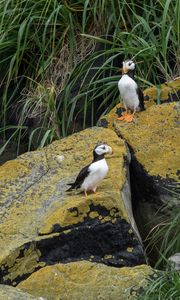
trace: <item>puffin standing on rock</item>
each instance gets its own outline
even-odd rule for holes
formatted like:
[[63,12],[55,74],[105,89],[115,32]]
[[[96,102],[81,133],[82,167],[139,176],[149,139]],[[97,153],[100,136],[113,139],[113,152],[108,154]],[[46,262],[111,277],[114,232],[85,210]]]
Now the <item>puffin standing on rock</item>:
[[[138,86],[134,79],[135,63],[131,60],[125,60],[127,61],[123,61],[123,69],[122,76],[118,83],[118,87],[121,97],[122,97],[124,106],[126,110],[123,116],[119,117],[118,120],[123,120],[127,122],[131,122],[134,120],[134,116],[136,112],[137,111],[141,111],[145,110],[144,105],[144,98],[143,93],[139,87]],[[130,115],[128,111],[132,112]]]
[[81,170],[76,179],[74,183],[67,184],[71,186],[67,191],[70,191],[74,189],[79,189],[84,192],[86,197],[88,191],[92,191],[95,193],[97,188],[101,182],[105,177],[107,174],[109,169],[107,163],[105,159],[105,154],[112,154],[112,148],[106,144],[101,144],[97,146],[96,146],[93,151],[93,159],[92,163],[86,166]]

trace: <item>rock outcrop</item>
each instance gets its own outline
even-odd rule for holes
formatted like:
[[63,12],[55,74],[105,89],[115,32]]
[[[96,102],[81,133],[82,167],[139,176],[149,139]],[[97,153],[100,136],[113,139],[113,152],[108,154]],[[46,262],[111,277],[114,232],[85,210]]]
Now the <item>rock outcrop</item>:
[[114,299],[126,300],[135,299],[135,297],[147,284],[147,278],[151,275],[152,277],[152,271],[150,267],[146,265],[143,265],[129,268],[127,267],[119,268],[109,267],[105,265],[84,261],[79,262],[73,262],[66,264],[59,264],[52,266],[48,266],[32,274],[29,278],[18,285],[19,288],[35,296],[39,296],[46,297],[47,300],[63,299],[64,300],[80,300],[109,299],[116,300]]
[[[127,123],[117,120],[117,117],[121,115],[122,111],[122,104],[117,105],[108,115],[103,117],[100,121],[100,126],[111,128],[116,132],[118,136],[126,141],[129,147],[132,157],[130,167],[132,195],[135,219],[140,231],[141,236],[145,239],[152,228],[162,221],[162,218],[170,214],[173,209],[179,209],[180,205],[178,195],[178,185],[180,172],[178,168],[180,165],[179,152],[180,154],[180,141],[177,137],[180,135],[179,120],[179,110],[180,112],[179,102],[166,103],[165,98],[171,96],[167,91],[163,93],[163,86],[168,90],[168,85],[163,85],[161,90],[164,97],[162,101],[162,105],[154,105],[155,100],[153,92],[155,88],[148,89],[145,93],[147,95],[149,90],[149,103],[146,102],[146,110],[135,115],[135,121],[132,123]],[[176,85],[176,92],[178,93],[180,87],[180,81],[178,80],[173,84]]]
[[[74,261],[88,260],[105,264],[109,266],[124,267],[130,267],[143,264],[145,260],[142,247],[137,237],[138,233],[133,218],[131,207],[131,199],[128,175],[129,154],[125,144],[112,130],[95,127],[78,133],[56,142],[41,150],[24,154],[16,159],[8,162],[0,167],[1,214],[0,223],[0,234],[1,238],[0,249],[0,277],[1,283],[16,285],[36,271],[49,265],[54,265],[58,263],[67,263]],[[82,194],[65,192],[67,188],[67,183],[72,182],[81,168],[92,160],[92,150],[98,141],[105,141],[113,148],[114,154],[106,158],[110,169],[107,177],[99,188],[97,194],[90,194],[87,198]]]

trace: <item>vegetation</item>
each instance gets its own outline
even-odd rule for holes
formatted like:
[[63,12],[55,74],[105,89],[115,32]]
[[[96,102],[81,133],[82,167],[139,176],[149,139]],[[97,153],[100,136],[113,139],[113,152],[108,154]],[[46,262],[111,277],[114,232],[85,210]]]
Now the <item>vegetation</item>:
[[[149,251],[154,247],[158,253],[159,255],[159,259],[154,267],[163,269],[166,268],[167,264],[167,258],[168,258],[172,255],[179,252],[180,246],[180,212],[174,211],[173,211],[169,217],[163,217],[163,221],[156,225],[150,233],[147,239],[149,242],[147,247],[147,251]],[[178,200],[178,195],[177,198]]]
[[180,2],[175,0],[139,1],[131,0],[63,0],[9,0],[0,2],[0,14],[1,18],[0,27],[0,58],[1,78],[0,131],[3,142],[0,153],[4,151],[10,141],[16,140],[18,146],[21,141],[28,143],[30,149],[45,145],[53,140],[67,135],[77,129],[77,122],[83,127],[94,125],[100,115],[109,111],[119,100],[117,85],[122,60],[127,57],[134,58],[137,63],[137,69],[138,79],[143,87],[175,78],[179,70],[180,9]]
[[149,236],[149,243],[148,248],[155,247],[159,244],[161,248],[157,249],[159,253],[159,259],[154,267],[158,269],[160,268],[164,271],[158,271],[156,277],[151,278],[148,283],[147,287],[138,300],[175,300],[180,299],[180,271],[176,271],[174,267],[167,259],[174,254],[179,252],[180,246],[180,212],[172,212],[171,216],[157,225],[152,231]]
[[151,279],[147,288],[143,294],[137,299],[139,300],[176,300],[180,299],[180,285],[179,272],[177,271],[165,271],[164,273],[158,274],[156,279]]

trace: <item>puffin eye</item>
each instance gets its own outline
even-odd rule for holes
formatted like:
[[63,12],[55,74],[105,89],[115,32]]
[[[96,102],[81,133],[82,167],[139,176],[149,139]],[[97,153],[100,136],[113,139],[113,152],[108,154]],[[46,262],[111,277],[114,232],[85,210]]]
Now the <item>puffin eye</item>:
[[130,67],[131,63],[131,62],[129,62],[128,64]]
[[107,148],[104,146],[101,148],[104,150]]

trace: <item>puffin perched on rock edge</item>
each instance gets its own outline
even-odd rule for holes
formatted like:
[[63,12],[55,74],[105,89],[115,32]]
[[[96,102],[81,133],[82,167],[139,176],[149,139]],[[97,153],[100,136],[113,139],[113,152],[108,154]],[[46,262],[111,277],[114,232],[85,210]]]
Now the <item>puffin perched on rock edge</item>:
[[[143,93],[139,87],[138,86],[134,79],[135,63],[131,60],[125,60],[127,61],[123,61],[123,65],[122,76],[118,83],[118,87],[121,97],[122,97],[124,106],[126,110],[123,116],[119,117],[118,120],[123,120],[127,122],[131,122],[134,120],[134,116],[136,112],[137,111],[141,111],[145,110],[144,105],[144,97]],[[132,111],[132,114],[129,114],[128,111]]]
[[74,183],[67,184],[71,186],[67,191],[70,191],[74,189],[79,189],[84,192],[86,197],[88,191],[92,191],[95,193],[97,188],[103,179],[104,179],[108,172],[109,168],[105,159],[105,154],[112,154],[112,148],[106,144],[100,144],[95,147],[93,151],[93,162],[83,168],[79,173]]

